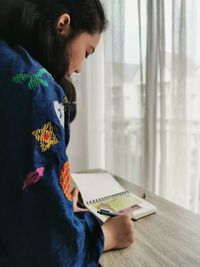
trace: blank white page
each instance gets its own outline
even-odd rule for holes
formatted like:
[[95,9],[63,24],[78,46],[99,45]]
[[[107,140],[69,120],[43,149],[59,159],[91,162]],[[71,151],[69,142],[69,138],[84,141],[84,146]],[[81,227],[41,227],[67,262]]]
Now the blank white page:
[[99,198],[108,196],[110,195],[119,193],[125,191],[125,190],[110,174],[106,173],[83,173],[79,174],[77,173],[73,173],[72,175],[71,173],[72,178],[79,189],[83,198],[84,202],[91,201]]

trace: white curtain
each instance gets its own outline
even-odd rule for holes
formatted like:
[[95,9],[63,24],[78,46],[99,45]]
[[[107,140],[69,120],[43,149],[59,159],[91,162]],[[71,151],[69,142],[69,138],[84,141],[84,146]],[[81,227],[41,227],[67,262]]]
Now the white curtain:
[[103,168],[174,202],[196,212],[200,212],[200,72],[200,2],[196,0],[108,0],[102,0],[109,20],[109,28],[103,35],[100,45],[95,56],[88,60],[85,65],[85,69],[76,82],[78,89],[78,113],[76,121],[72,124],[72,142],[69,151],[73,170],[85,170],[89,168]]
[[71,78],[76,88],[77,100],[77,115],[71,125],[71,133],[70,142],[67,151],[69,158],[72,172],[78,171],[82,171],[90,169],[103,169],[105,157],[104,148],[105,137],[104,128],[105,123],[104,116],[104,74],[103,51],[103,41],[101,40],[94,54],[89,59],[85,61],[82,67],[81,75],[76,74]]
[[125,73],[124,62],[124,15],[125,17],[124,8],[124,0],[119,1],[113,0],[103,1],[109,21],[109,27],[104,36],[104,57],[105,79],[104,87],[105,89],[105,169],[124,177],[126,166],[126,152],[128,148],[126,150],[126,136],[125,138],[126,123],[124,105],[124,77]]

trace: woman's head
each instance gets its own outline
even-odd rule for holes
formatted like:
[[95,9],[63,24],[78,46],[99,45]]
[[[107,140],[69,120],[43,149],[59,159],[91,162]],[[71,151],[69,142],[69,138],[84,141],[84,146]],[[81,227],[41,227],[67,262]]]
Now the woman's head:
[[106,21],[103,9],[101,4],[99,0],[54,0],[54,2],[58,3],[63,6],[71,18],[71,22],[70,25],[72,29],[74,34],[85,32],[92,34],[96,33],[97,32],[101,33],[105,28],[106,26]]
[[[98,30],[92,33],[84,31],[82,32],[78,32],[78,33],[74,35],[74,31],[71,25],[71,18],[69,14],[65,13],[58,18],[57,25],[58,33],[63,40],[68,40],[68,44],[67,45],[68,51],[67,55],[69,59],[69,65],[67,71],[65,75],[65,79],[69,77],[75,72],[79,73],[81,70],[81,65],[82,61],[90,55],[94,53],[96,47],[99,41],[100,35],[100,31]],[[73,35],[73,38],[70,36]]]
[[74,72],[80,72],[80,62],[76,61],[83,61],[82,57],[91,54],[97,45],[101,32],[106,28],[106,21],[104,12],[99,0],[0,0],[1,4],[0,17],[0,36],[6,39],[12,44],[20,44],[53,75],[58,82],[65,75],[69,76]]

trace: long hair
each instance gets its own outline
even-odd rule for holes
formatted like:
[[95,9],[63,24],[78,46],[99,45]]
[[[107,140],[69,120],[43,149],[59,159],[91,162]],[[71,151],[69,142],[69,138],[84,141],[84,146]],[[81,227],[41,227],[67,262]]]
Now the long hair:
[[[59,82],[63,77],[69,66],[69,58],[67,52],[67,45],[79,34],[85,32],[92,34],[97,32],[101,33],[106,27],[107,22],[105,16],[103,8],[99,0],[0,0],[0,38],[4,38],[11,45],[19,44],[23,47],[52,74],[55,80]],[[65,38],[59,36],[56,26],[59,18],[63,13],[67,13],[71,16],[71,21],[70,25],[71,29],[71,33]]]

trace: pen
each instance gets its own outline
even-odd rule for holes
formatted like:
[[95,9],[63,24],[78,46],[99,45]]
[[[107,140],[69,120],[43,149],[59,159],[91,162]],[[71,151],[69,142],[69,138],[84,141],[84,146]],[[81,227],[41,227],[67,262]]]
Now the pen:
[[146,199],[146,193],[143,193],[142,198],[145,199]]
[[119,215],[120,214],[116,212],[112,212],[108,210],[101,209],[97,211],[99,214],[106,215],[112,217]]
[[[117,212],[112,212],[108,210],[101,209],[96,212],[102,215],[106,215],[112,217],[116,216],[120,214],[120,211],[119,213]],[[131,219],[132,221],[136,221],[138,220],[132,217]]]

